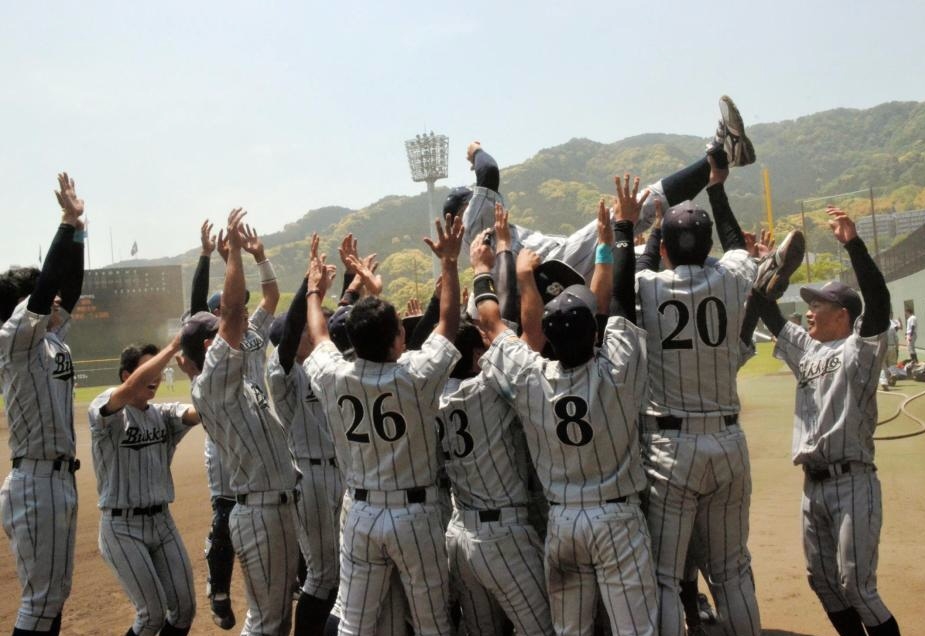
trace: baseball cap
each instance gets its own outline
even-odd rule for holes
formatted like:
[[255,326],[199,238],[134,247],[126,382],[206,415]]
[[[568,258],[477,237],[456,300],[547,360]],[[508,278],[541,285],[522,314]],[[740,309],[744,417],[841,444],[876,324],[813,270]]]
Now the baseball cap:
[[[210,312],[214,312],[220,308],[221,302],[222,292],[214,292],[209,298],[207,302],[208,307]],[[245,293],[245,305],[249,303],[250,297],[250,292],[246,288]]]
[[328,320],[328,327],[330,338],[341,353],[345,353],[352,351],[353,347],[347,331],[347,319],[352,309],[352,305],[345,305],[339,307]]
[[596,299],[590,289],[583,284],[577,284],[567,287],[546,304],[542,322],[543,333],[556,349],[580,337],[581,330],[591,329],[593,331],[596,327],[595,315]]
[[455,216],[459,211],[461,206],[467,203],[474,192],[469,188],[464,186],[459,186],[450,191],[443,205],[443,215],[450,214]]
[[269,339],[274,346],[279,346],[283,333],[284,327],[288,313],[288,311],[282,313],[275,317],[269,328],[268,335]]
[[547,304],[562,293],[566,289],[572,286],[585,286],[586,281],[577,271],[562,261],[552,259],[541,263],[534,271],[534,278],[544,304]]
[[817,300],[836,304],[847,309],[853,323],[862,312],[862,302],[859,294],[853,289],[838,281],[829,281],[820,288],[803,287],[800,291],[801,298],[807,303]]
[[669,209],[662,222],[662,239],[671,258],[678,264],[691,264],[703,260],[709,252],[709,247],[712,242],[713,222],[705,210],[690,201],[685,201]]
[[219,318],[208,312],[200,311],[188,318],[181,327],[180,341],[182,353],[188,357],[199,360],[203,351],[203,342],[207,339],[214,338],[219,328]]

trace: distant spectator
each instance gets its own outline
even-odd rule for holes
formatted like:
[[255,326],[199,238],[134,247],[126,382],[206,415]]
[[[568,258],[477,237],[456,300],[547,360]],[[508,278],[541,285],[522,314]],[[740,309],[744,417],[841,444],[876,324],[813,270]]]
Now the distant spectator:
[[915,346],[917,335],[917,319],[911,308],[906,308],[905,312],[906,316],[906,341],[909,351],[910,360],[914,363],[918,363],[918,359],[916,353]]

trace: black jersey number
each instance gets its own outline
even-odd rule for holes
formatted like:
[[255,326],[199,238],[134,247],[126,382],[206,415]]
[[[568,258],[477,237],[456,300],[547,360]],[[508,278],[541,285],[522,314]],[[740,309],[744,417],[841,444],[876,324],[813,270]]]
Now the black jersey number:
[[[461,451],[458,443],[454,444],[455,448],[452,451],[455,456],[461,459],[471,454],[474,449],[474,439],[468,431],[468,419],[466,413],[456,408],[450,413],[449,418],[450,423],[455,422],[456,426],[455,435],[461,440],[462,446]],[[442,442],[446,430],[446,426],[442,419],[438,417],[437,420],[439,438]]]
[[587,444],[592,440],[594,432],[589,422],[583,418],[588,414],[588,406],[585,400],[576,396],[566,396],[556,401],[554,405],[554,411],[559,420],[556,429],[556,433],[561,442],[566,445],[579,447]]
[[[385,441],[394,442],[401,438],[406,433],[406,423],[402,414],[396,411],[383,411],[383,402],[393,394],[388,392],[378,396],[374,402],[372,412],[372,426],[378,436]],[[353,412],[353,420],[346,433],[348,441],[359,443],[370,443],[370,437],[368,433],[362,433],[356,432],[364,418],[365,413],[363,404],[359,398],[349,394],[345,394],[338,399],[338,406],[342,408],[345,402],[351,405]]]
[[[728,319],[724,303],[717,297],[709,296],[701,301],[697,306],[695,314],[695,321],[697,334],[702,342],[709,347],[718,347],[726,340]],[[675,299],[664,301],[658,308],[659,313],[663,315],[669,307],[673,307],[678,316],[678,322],[675,328],[662,342],[662,350],[686,350],[693,349],[693,339],[677,337],[685,329],[690,319],[690,311],[684,303]],[[711,323],[716,327],[711,330]]]

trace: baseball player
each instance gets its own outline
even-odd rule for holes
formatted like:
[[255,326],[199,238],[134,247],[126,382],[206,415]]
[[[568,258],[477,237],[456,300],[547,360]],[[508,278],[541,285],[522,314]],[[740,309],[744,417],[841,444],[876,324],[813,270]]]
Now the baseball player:
[[880,367],[886,352],[890,299],[886,283],[848,215],[832,206],[828,211],[834,236],[847,250],[865,302],[854,290],[838,282],[830,282],[818,289],[803,287],[800,295],[808,304],[807,319],[808,331],[785,320],[775,302],[768,299],[760,277],[751,296],[770,332],[777,337],[775,356],[785,361],[797,378],[792,461],[803,468],[802,522],[804,550],[810,584],[840,636],[879,636],[900,634],[897,622],[878,594],[876,572],[882,515],[881,491],[875,468],[873,435],[877,421],[876,391]]
[[911,361],[914,363],[918,362],[917,354],[915,349],[917,336],[917,319],[911,308],[905,308],[906,322],[906,331],[905,333],[908,350]]
[[337,446],[346,450],[350,457],[341,462],[352,499],[342,539],[341,574],[342,617],[339,626],[339,634],[375,634],[380,607],[393,567],[400,572],[416,634],[451,634],[447,609],[448,587],[447,556],[435,485],[438,467],[437,400],[448,375],[460,356],[447,337],[455,334],[459,320],[459,288],[457,260],[462,238],[461,218],[444,226],[437,222],[438,241],[425,240],[442,264],[441,314],[437,327],[419,351],[404,354],[404,333],[394,307],[374,297],[361,299],[347,317],[347,330],[356,354],[356,362],[347,362],[330,340],[320,303],[331,281],[322,257],[317,256],[318,238],[313,236],[307,295],[309,333],[315,348],[305,364],[313,389],[323,405]]
[[59,634],[63,605],[71,590],[76,528],[77,493],[73,474],[77,469],[73,415],[74,372],[70,350],[64,341],[70,324],[70,314],[79,299],[83,280],[84,202],[77,197],[73,180],[65,173],[59,174],[57,197],[63,216],[40,273],[32,269],[11,270],[0,278],[0,376],[7,415],[12,469],[0,490],[0,515],[16,561],[17,574],[22,588],[21,602],[12,635]]
[[195,611],[195,598],[191,562],[168,508],[175,495],[170,467],[177,444],[200,419],[190,404],[153,404],[163,370],[180,348],[179,335],[162,351],[154,345],[132,345],[122,350],[119,373],[122,385],[102,392],[89,406],[89,417],[92,449],[101,513],[99,547],[103,558],[113,570],[136,609],[136,619],[125,636],[184,636],[189,633]]
[[339,538],[337,519],[344,490],[329,429],[320,402],[312,390],[302,365],[311,350],[306,329],[306,302],[307,282],[304,278],[287,313],[276,318],[270,331],[270,339],[277,347],[271,355],[267,370],[267,381],[273,405],[278,417],[289,432],[290,444],[302,477],[298,485],[301,491],[299,541],[307,569],[296,609],[295,635],[321,634],[336,596],[339,580]]
[[[528,522],[528,472],[519,443],[525,442],[515,412],[480,370],[479,361],[486,348],[475,324],[466,322],[460,328],[453,343],[463,356],[454,368],[441,396],[438,422],[446,471],[452,485],[454,508],[446,536],[451,576],[459,593],[463,618],[469,634],[501,634],[492,606],[499,606],[520,634],[552,634],[539,537]],[[510,252],[510,235],[506,214],[500,207],[496,212],[495,234],[498,252]],[[478,252],[491,250],[482,237],[472,245]]]
[[728,173],[724,154],[707,157],[711,168],[707,189],[725,255],[718,262],[706,262],[712,243],[713,223],[705,211],[688,202],[670,209],[662,221],[660,255],[666,267],[663,271],[643,270],[636,275],[640,322],[647,332],[649,395],[643,411],[645,461],[649,482],[647,510],[659,585],[660,635],[683,635],[684,617],[678,594],[693,531],[703,540],[704,562],[722,626],[730,636],[759,636],[760,622],[747,546],[751,485],[747,444],[738,421],[739,404],[735,374],[754,349],[739,337],[744,318],[746,298],[755,278],[757,265],[745,249],[746,242],[730,208],[722,185]]
[[[493,292],[490,251],[476,247],[472,251],[476,277],[473,284],[481,325],[493,341],[480,362],[485,375],[512,404],[523,422],[529,448],[550,504],[545,556],[551,615],[556,634],[581,635],[593,633],[595,603],[600,594],[614,634],[655,634],[657,626],[656,587],[648,534],[638,495],[646,486],[640,455],[637,421],[645,394],[645,333],[634,325],[632,226],[641,206],[627,185],[618,189],[615,231],[602,199],[598,211],[598,240],[591,290],[582,285],[570,285],[546,305],[540,322],[543,306],[532,275],[540,257],[525,249],[519,253],[517,270],[524,335],[521,340],[502,324]],[[597,315],[606,316],[612,301],[617,311],[602,330],[601,348],[597,349]],[[548,361],[537,353],[548,340],[558,361]]]
[[[243,350],[248,325],[244,303],[245,293],[241,252],[249,237],[241,222],[244,212],[236,208],[229,216],[227,228],[228,253],[220,319],[206,312],[195,313],[185,324],[182,331],[183,367],[193,378],[192,393],[194,403],[210,436],[217,446],[222,465],[229,472],[229,484],[236,503],[229,516],[229,528],[234,549],[242,567],[249,609],[242,634],[287,635],[291,624],[291,587],[296,578],[298,559],[295,500],[298,473],[289,451],[286,432],[271,410],[265,392],[246,370],[247,358]],[[262,284],[267,285],[273,280],[272,267],[260,272]]]
[[[474,190],[462,187],[451,191],[444,205],[444,213],[456,214],[464,209],[464,224],[466,229],[464,249],[468,249],[469,245],[479,233],[493,225],[495,203],[504,203],[499,191],[500,177],[497,163],[476,141],[469,144],[466,155],[478,177]],[[512,251],[515,256],[523,246],[537,253],[543,261],[550,259],[561,260],[579,272],[588,281],[593,272],[596,237],[596,221],[592,221],[568,237],[545,235],[539,232],[518,226],[512,226]],[[708,185],[710,170],[709,163],[705,157],[649,186],[646,191],[650,193],[635,228],[637,234],[642,233],[653,223],[655,215],[655,201],[659,201],[664,209],[693,198]],[[721,118],[713,139],[706,150],[708,155],[728,155],[731,165],[740,166],[750,165],[755,159],[754,148],[745,133],[741,115],[730,97],[722,96],[719,102]]]
[[[235,498],[229,482],[229,471],[224,469],[218,448],[207,431],[205,438],[205,459],[213,513],[212,523],[206,545],[206,557],[208,568],[207,592],[214,622],[223,629],[231,629],[236,623],[230,597],[230,585],[234,562],[234,551],[229,530],[229,516],[235,504]],[[245,372],[248,380],[265,392],[266,343],[268,332],[279,298],[279,289],[269,261],[265,255],[262,243],[254,230],[246,226],[242,248],[253,256],[261,276],[262,301],[248,321],[248,327],[243,339],[241,349],[244,353]],[[207,220],[202,223],[200,236],[202,249],[193,278],[190,306],[190,314],[206,311],[218,316],[221,309],[221,292],[216,292],[207,298],[211,252],[218,250],[224,262],[228,260],[228,240],[223,229],[217,236],[212,235],[213,225]],[[244,303],[249,302],[250,294],[246,289]]]

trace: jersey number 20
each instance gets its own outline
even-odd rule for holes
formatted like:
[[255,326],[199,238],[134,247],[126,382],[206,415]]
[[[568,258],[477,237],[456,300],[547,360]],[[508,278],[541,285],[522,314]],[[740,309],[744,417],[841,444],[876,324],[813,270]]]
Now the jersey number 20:
[[[385,399],[393,395],[389,391],[378,396],[374,402],[372,412],[372,422],[373,428],[378,436],[385,441],[393,442],[404,436],[406,429],[406,423],[401,413],[394,411],[383,411],[383,403]],[[345,402],[350,403],[353,409],[353,421],[346,433],[348,441],[359,443],[370,443],[370,437],[368,433],[358,433],[357,430],[364,418],[364,407],[360,399],[350,394],[345,394],[338,399],[338,406],[342,408]]]
[[[725,305],[718,297],[708,296],[699,303],[696,308],[696,330],[700,340],[709,347],[717,347],[721,345],[726,337],[728,319]],[[681,338],[677,337],[685,328],[690,320],[690,311],[686,304],[676,299],[664,301],[658,308],[659,313],[664,315],[668,307],[673,307],[677,314],[678,322],[675,328],[662,342],[663,350],[693,349],[693,340],[689,338]],[[714,307],[715,317],[715,328],[714,333],[710,334],[710,306]]]

